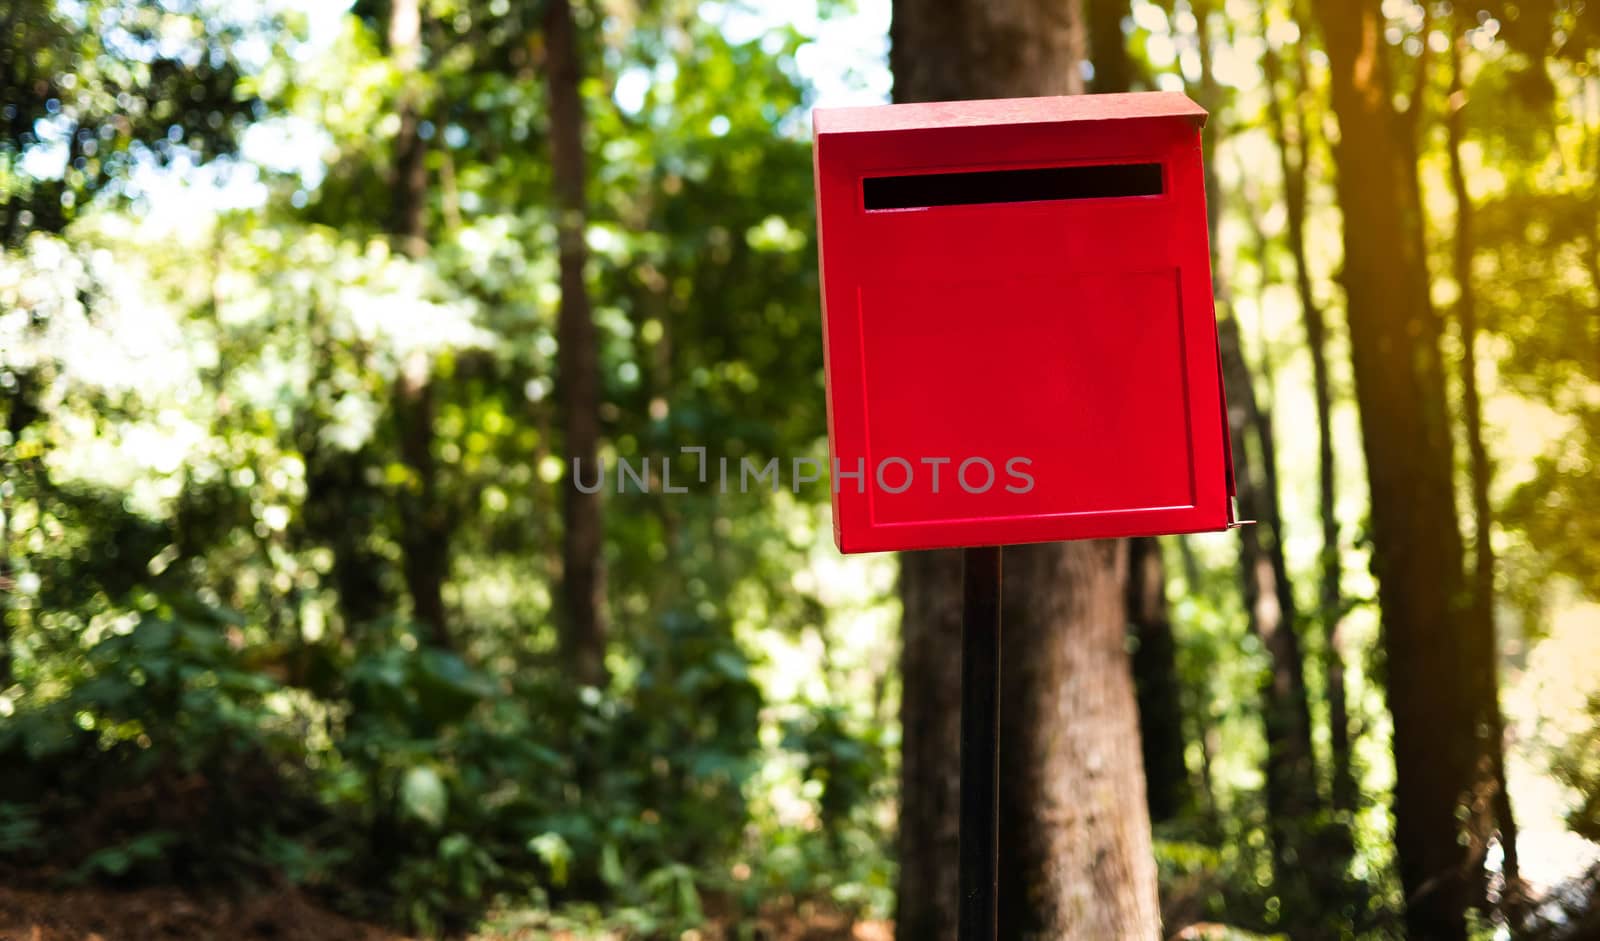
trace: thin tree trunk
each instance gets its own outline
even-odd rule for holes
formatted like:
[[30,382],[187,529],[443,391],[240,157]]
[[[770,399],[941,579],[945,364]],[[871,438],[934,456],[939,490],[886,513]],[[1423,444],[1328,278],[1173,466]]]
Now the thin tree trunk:
[[[1126,554],[1121,542],[1009,547],[1004,605],[1001,806],[1001,938],[1158,938],[1159,920],[1134,690],[1124,647]],[[959,664],[934,663],[958,649],[959,581],[947,553],[902,556],[904,698],[900,892],[897,932],[904,940],[945,941],[955,932],[954,780],[959,746],[953,705],[959,702]],[[897,101],[942,100],[1081,92],[1086,31],[1079,3],[1042,0],[895,0],[891,53]]]
[[[1584,259],[1592,289],[1600,296],[1600,232],[1591,228]],[[1600,179],[1600,125],[1590,126],[1590,174],[1592,179]],[[1600,105],[1600,79],[1593,78],[1593,72],[1585,81],[1584,105],[1587,112],[1590,108],[1590,92],[1594,93],[1595,102]],[[1594,357],[1600,361],[1600,317],[1591,317],[1590,322],[1590,340]]]
[[[16,581],[11,555],[11,545],[12,535],[11,520],[15,510],[15,502],[11,488],[0,491],[0,691],[7,689],[13,680],[12,625]],[[8,472],[13,468],[5,467]]]
[[1089,47],[1094,70],[1091,91],[1096,94],[1126,92],[1133,90],[1135,82],[1144,80],[1133,58],[1128,53],[1123,28],[1123,21],[1131,18],[1131,0],[1086,0],[1088,17]]
[[[1141,735],[1150,813],[1153,821],[1170,820],[1193,801],[1192,789],[1186,766],[1181,687],[1177,669],[1176,644],[1166,604],[1166,568],[1159,541],[1150,538],[1131,540],[1127,603],[1135,647],[1132,664],[1139,705]],[[1096,0],[1088,4],[1088,28],[1094,73],[1092,87],[1097,94],[1130,91],[1139,71],[1129,54],[1122,24],[1131,14],[1129,0]]]
[[[367,442],[350,451],[322,438],[323,421],[313,408],[305,408],[296,416],[293,437],[306,465],[306,491],[302,514],[307,536],[313,543],[327,546],[332,555],[331,581],[337,596],[337,606],[346,640],[355,640],[363,628],[394,608],[394,599],[386,578],[391,563],[375,545],[374,533],[391,511],[388,489],[368,478],[368,468],[381,462],[373,442]],[[321,297],[314,294],[305,307],[301,329],[309,348],[313,369],[308,389],[326,388],[333,378],[335,341]],[[366,350],[353,351],[359,362],[365,362]]]
[[1495,559],[1491,539],[1493,520],[1490,496],[1493,469],[1483,439],[1482,406],[1478,382],[1476,349],[1478,318],[1471,270],[1475,246],[1472,227],[1473,208],[1461,160],[1467,99],[1461,73],[1462,46],[1467,42],[1465,28],[1458,13],[1453,17],[1455,34],[1450,49],[1451,80],[1446,119],[1449,173],[1456,210],[1453,269],[1459,292],[1456,310],[1462,353],[1460,365],[1463,419],[1469,459],[1470,490],[1474,523],[1473,556],[1471,572],[1471,642],[1464,647],[1471,659],[1467,666],[1473,704],[1479,717],[1475,725],[1483,730],[1480,784],[1473,802],[1478,815],[1487,819],[1481,837],[1486,840],[1491,827],[1497,826],[1504,856],[1502,871],[1509,890],[1520,880],[1516,833],[1504,767],[1504,722],[1499,700],[1498,657],[1494,586]]
[[1179,536],[1176,541],[1179,548],[1180,564],[1189,593],[1199,592],[1203,583],[1203,577],[1198,559],[1194,551],[1190,536]]
[[1127,582],[1127,607],[1134,645],[1131,663],[1138,703],[1143,760],[1146,776],[1149,813],[1153,824],[1173,819],[1193,803],[1191,782],[1185,758],[1186,747],[1182,707],[1182,689],[1176,665],[1177,646],[1168,610],[1165,569],[1161,544],[1157,538],[1145,537],[1129,540],[1129,570]]
[[[1148,809],[1153,823],[1173,819],[1194,801],[1186,762],[1186,746],[1182,707],[1182,688],[1177,665],[1177,646],[1167,608],[1165,559],[1158,539],[1148,537],[1130,540],[1127,603],[1133,651],[1131,662],[1138,703],[1143,762],[1146,771]],[[1098,94],[1130,91],[1137,69],[1129,54],[1121,22],[1130,15],[1128,0],[1095,0],[1087,5],[1090,51],[1094,67],[1093,90]]]
[[15,383],[4,403],[5,426],[11,445],[0,459],[0,470],[4,470],[9,486],[0,487],[0,692],[10,686],[14,679],[14,657],[12,643],[18,620],[15,614],[16,572],[12,558],[13,521],[20,498],[18,488],[22,481],[30,477],[38,462],[35,458],[18,458],[16,446],[21,440],[23,432],[37,415],[33,401],[35,381],[31,369],[15,369],[12,374],[15,378]]
[[451,647],[451,638],[443,596],[443,583],[448,573],[450,528],[447,509],[442,505],[433,453],[433,430],[435,415],[435,384],[432,355],[418,349],[407,358],[396,381],[395,410],[399,432],[401,457],[413,477],[398,502],[401,516],[403,569],[416,620],[427,627],[434,646]]
[[310,443],[303,446],[307,469],[307,487],[303,513],[307,528],[314,538],[326,544],[332,553],[332,580],[347,639],[355,639],[362,627],[371,623],[391,609],[393,599],[383,576],[390,562],[370,545],[376,522],[387,512],[387,498],[381,489],[368,482],[365,471],[374,458],[367,448],[351,452],[316,440],[317,428],[306,420],[307,429],[298,437]]
[[[390,230],[403,252],[413,258],[424,256],[428,248],[425,233],[424,213],[426,201],[426,162],[427,144],[421,136],[421,117],[416,93],[408,88],[401,93],[399,104],[400,125],[395,144],[395,166],[393,180],[393,215]],[[421,64],[421,27],[420,0],[391,0],[387,39],[391,58],[403,81],[414,76]]]
[[1383,15],[1376,0],[1318,0],[1316,10],[1326,39],[1334,106],[1342,133],[1335,151],[1344,230],[1344,272],[1353,366],[1370,487],[1373,560],[1382,610],[1387,696],[1394,727],[1396,841],[1409,936],[1427,941],[1457,941],[1466,937],[1467,874],[1471,864],[1460,841],[1457,816],[1475,750],[1470,711],[1464,707],[1459,671],[1439,660],[1458,644],[1465,592],[1461,539],[1454,505],[1452,451],[1435,316],[1430,300],[1426,258],[1419,254],[1421,219],[1413,196],[1405,128],[1393,108]]
[[1224,831],[1222,823],[1224,815],[1222,806],[1218,799],[1214,769],[1215,756],[1220,749],[1220,731],[1208,715],[1197,730],[1195,739],[1200,748],[1200,772],[1206,813],[1205,832],[1212,841],[1220,840]]
[[[1189,703],[1186,712],[1188,724],[1188,738],[1198,746],[1198,793],[1206,826],[1204,832],[1216,839],[1221,832],[1222,808],[1217,795],[1213,765],[1216,748],[1216,716],[1205,685],[1193,690],[1199,698]],[[1211,601],[1213,593],[1205,589],[1200,566],[1189,536],[1180,536],[1175,540],[1186,591],[1190,597],[1204,597]]]
[[1256,462],[1265,463],[1264,455],[1252,454],[1251,440],[1270,440],[1270,436],[1260,435],[1252,382],[1242,354],[1237,323],[1231,316],[1219,321],[1219,344],[1227,384],[1238,502],[1242,516],[1256,522],[1240,528],[1240,577],[1249,628],[1267,651],[1270,667],[1261,687],[1263,719],[1267,745],[1266,784],[1269,821],[1279,880],[1293,884],[1304,870],[1296,861],[1301,854],[1302,833],[1318,806],[1314,757],[1311,745],[1309,711],[1299,638],[1293,626],[1294,608],[1291,594],[1280,583],[1281,544],[1274,537],[1275,502],[1269,498],[1265,476],[1257,473]]
[[[1600,232],[1591,228],[1587,244],[1587,250],[1583,256],[1592,289],[1600,296]],[[1593,125],[1588,127],[1589,145],[1586,149],[1590,152],[1590,175],[1592,179],[1600,179],[1600,125]],[[1585,81],[1584,107],[1587,112],[1591,107],[1590,99],[1592,91],[1596,103],[1600,105],[1600,79],[1595,79],[1592,74]],[[1600,361],[1600,317],[1592,317],[1590,321],[1590,344],[1595,358]]]
[[[451,645],[442,587],[449,567],[449,516],[440,504],[436,465],[432,456],[435,393],[432,356],[424,350],[416,350],[403,363],[394,388],[392,405],[401,457],[411,476],[398,498],[403,571],[415,619],[428,629],[430,642],[443,648]],[[401,252],[412,258],[420,258],[429,250],[425,231],[427,142],[422,138],[420,104],[416,94],[408,88],[400,94],[399,109],[400,125],[394,145],[393,208],[390,230]],[[389,52],[399,74],[410,77],[420,69],[422,48],[419,0],[392,0],[388,28]]]
[[548,0],[543,23],[548,57],[546,68],[551,124],[550,139],[558,222],[561,299],[558,321],[557,399],[569,463],[563,486],[562,651],[578,683],[602,686],[608,678],[605,662],[606,630],[603,614],[602,528],[599,492],[583,493],[574,479],[593,482],[599,477],[599,404],[598,345],[585,278],[587,209],[582,104],[579,87],[582,75],[577,33],[570,0]]
[[[1318,617],[1324,632],[1324,680],[1329,710],[1332,806],[1345,812],[1354,809],[1357,793],[1352,764],[1344,662],[1340,633],[1343,612],[1340,537],[1336,509],[1336,465],[1333,452],[1331,380],[1326,348],[1328,335],[1326,315],[1315,299],[1306,246],[1305,229],[1308,154],[1310,143],[1303,102],[1295,106],[1293,124],[1287,120],[1278,88],[1284,69],[1269,43],[1264,58],[1268,97],[1268,123],[1276,142],[1285,189],[1286,237],[1295,268],[1295,284],[1311,359],[1318,435],[1318,492],[1322,545],[1319,560]],[[1303,61],[1296,77],[1302,90],[1309,79]],[[1266,13],[1263,5],[1262,26],[1266,34]],[[1298,55],[1304,55],[1302,42]]]
[[[1275,444],[1270,421],[1259,403],[1231,306],[1225,276],[1214,258],[1215,294],[1226,312],[1219,322],[1219,349],[1227,391],[1238,502],[1242,515],[1257,522],[1240,528],[1240,576],[1250,630],[1260,639],[1269,656],[1270,671],[1261,689],[1268,755],[1265,770],[1270,833],[1273,841],[1277,878],[1281,887],[1298,886],[1297,894],[1307,893],[1304,835],[1320,805],[1301,646],[1296,623],[1295,602],[1283,552],[1283,528],[1278,504]],[[1214,78],[1208,29],[1211,9],[1208,2],[1195,3],[1201,67],[1201,104],[1215,111],[1221,97]],[[1212,157],[1220,128],[1214,121],[1206,137],[1206,182],[1211,195],[1208,205],[1213,253],[1218,242],[1220,191]]]

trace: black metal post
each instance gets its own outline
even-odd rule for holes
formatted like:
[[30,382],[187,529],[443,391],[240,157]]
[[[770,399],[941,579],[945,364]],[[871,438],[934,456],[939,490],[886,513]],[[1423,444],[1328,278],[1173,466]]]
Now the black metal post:
[[998,784],[1002,555],[1000,546],[963,549],[962,689],[961,700],[959,871],[959,941],[995,941],[997,929],[998,837]]

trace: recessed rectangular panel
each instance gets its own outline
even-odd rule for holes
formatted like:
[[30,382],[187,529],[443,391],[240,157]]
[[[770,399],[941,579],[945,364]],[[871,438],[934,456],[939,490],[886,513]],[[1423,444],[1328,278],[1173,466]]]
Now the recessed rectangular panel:
[[1184,341],[1176,270],[1076,273],[1018,272],[990,278],[866,284],[860,296],[866,414],[869,517],[874,524],[1105,512],[1188,506],[1194,503],[1184,371]]

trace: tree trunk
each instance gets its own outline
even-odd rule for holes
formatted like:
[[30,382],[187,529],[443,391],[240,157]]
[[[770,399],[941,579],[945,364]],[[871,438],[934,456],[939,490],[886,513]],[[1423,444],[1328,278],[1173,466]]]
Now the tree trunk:
[[36,492],[31,472],[39,466],[38,458],[19,458],[17,445],[21,443],[23,433],[37,415],[35,408],[35,383],[33,370],[13,369],[15,383],[3,403],[4,427],[8,435],[9,446],[0,456],[0,468],[8,485],[0,488],[0,692],[6,690],[14,681],[14,655],[12,647],[15,629],[21,620],[13,613],[16,609],[16,571],[12,556],[13,522],[21,496],[19,489],[26,483],[28,492]]
[[1124,540],[1010,547],[1006,550],[1001,727],[1000,843],[1003,860],[998,937],[1009,939],[1140,939],[1160,936],[1156,877],[1142,777],[1136,700],[1124,646],[1127,551]]
[[[11,685],[13,678],[12,659],[13,611],[16,580],[11,555],[12,530],[10,525],[15,505],[11,487],[0,491],[0,691],[4,691]],[[8,479],[12,467],[1,465],[8,473]]]
[[550,140],[558,223],[561,299],[558,319],[557,400],[568,459],[567,475],[563,483],[563,516],[561,638],[563,655],[578,682],[601,686],[608,680],[605,662],[606,628],[603,618],[602,528],[599,492],[582,493],[575,479],[592,482],[599,477],[599,404],[598,345],[585,278],[587,212],[580,55],[570,0],[549,0],[545,9],[546,70],[551,125]]
[[942,3],[931,0],[896,0],[893,7],[890,59],[896,101],[935,101],[1037,95],[1079,94],[1085,91],[1081,68],[1085,59],[1087,37],[1079,0],[1055,3],[1048,0],[958,0]]
[[1146,774],[1149,815],[1154,824],[1175,818],[1193,802],[1185,756],[1186,747],[1182,708],[1182,689],[1176,665],[1176,642],[1168,612],[1165,570],[1160,541],[1150,536],[1130,540],[1126,603],[1134,643],[1131,661],[1138,705],[1143,762]]
[[[1172,819],[1192,803],[1193,795],[1185,758],[1186,747],[1182,709],[1182,688],[1177,665],[1177,647],[1167,608],[1165,562],[1159,541],[1153,538],[1130,540],[1127,603],[1133,651],[1131,662],[1138,704],[1143,761],[1146,773],[1148,810],[1153,823]],[[1096,0],[1088,5],[1088,25],[1094,69],[1093,90],[1099,94],[1131,91],[1137,69],[1127,49],[1121,22],[1130,15],[1128,0]]]
[[1256,522],[1240,528],[1240,577],[1249,630],[1260,640],[1269,658],[1269,670],[1260,688],[1267,750],[1265,773],[1269,821],[1278,878],[1284,886],[1303,882],[1303,835],[1319,805],[1300,639],[1294,625],[1295,608],[1284,565],[1276,501],[1271,491],[1271,476],[1257,469],[1272,461],[1271,433],[1263,433],[1251,378],[1242,353],[1237,323],[1230,315],[1219,322],[1219,345],[1229,397],[1229,413],[1238,502],[1242,516]]
[[451,639],[443,596],[443,584],[448,573],[450,528],[447,508],[442,505],[432,448],[435,411],[435,383],[432,355],[419,349],[410,355],[397,376],[394,407],[398,427],[401,456],[412,476],[399,500],[402,527],[401,538],[404,574],[416,620],[427,627],[434,646],[451,647]]
[[1409,936],[1420,941],[1453,941],[1467,937],[1464,916],[1469,859],[1458,839],[1457,813],[1476,749],[1454,656],[1465,598],[1461,541],[1454,504],[1452,451],[1435,313],[1431,305],[1426,260],[1419,251],[1422,220],[1408,178],[1416,176],[1407,159],[1406,131],[1394,110],[1383,15],[1376,0],[1320,0],[1316,5],[1329,59],[1333,105],[1342,132],[1335,153],[1344,231],[1343,285],[1347,296],[1352,359],[1370,485],[1373,562],[1381,603],[1389,706],[1394,728],[1396,841]]
[[[1314,885],[1308,881],[1305,837],[1319,804],[1309,708],[1294,597],[1284,556],[1283,526],[1279,510],[1275,442],[1270,418],[1260,406],[1244,354],[1237,321],[1232,312],[1226,278],[1213,257],[1215,293],[1225,312],[1219,323],[1219,351],[1228,394],[1229,422],[1240,514],[1256,523],[1239,528],[1242,593],[1250,630],[1260,639],[1271,664],[1261,688],[1267,755],[1265,772],[1270,834],[1273,842],[1276,877],[1281,890],[1294,889],[1285,915],[1295,916],[1296,896],[1308,901]],[[1194,3],[1201,68],[1201,105],[1216,111],[1221,97],[1214,78],[1209,33],[1210,3]],[[1221,122],[1213,122],[1205,138],[1209,220],[1213,254],[1218,244],[1220,189],[1212,160]]]
[[[426,175],[427,144],[420,134],[421,117],[416,93],[408,88],[401,93],[398,107],[400,124],[395,143],[393,181],[393,217],[389,228],[402,251],[412,258],[424,256],[428,247],[425,235]],[[388,33],[389,53],[404,82],[419,70],[422,50],[420,0],[391,0]]]
[[1478,383],[1476,349],[1478,322],[1471,266],[1475,249],[1472,226],[1473,208],[1461,160],[1467,99],[1461,75],[1462,46],[1468,41],[1460,15],[1453,16],[1455,33],[1450,49],[1451,81],[1446,120],[1450,180],[1456,207],[1453,270],[1459,293],[1456,310],[1462,353],[1460,368],[1463,420],[1469,458],[1469,474],[1474,530],[1471,582],[1470,642],[1464,645],[1469,702],[1476,715],[1474,727],[1482,730],[1483,742],[1473,803],[1474,815],[1482,821],[1477,837],[1486,845],[1474,847],[1475,851],[1487,852],[1486,842],[1496,827],[1504,854],[1502,870],[1508,889],[1514,889],[1519,877],[1516,831],[1504,768],[1504,722],[1499,700],[1494,584],[1495,559],[1491,539],[1493,520],[1490,496],[1493,469],[1483,439],[1482,407]]
[[1123,28],[1123,21],[1131,18],[1131,0],[1087,0],[1089,46],[1094,72],[1090,90],[1095,93],[1115,93],[1132,91],[1136,80],[1145,81],[1134,61],[1128,53]]
[[[1354,809],[1358,791],[1352,769],[1344,661],[1339,630],[1343,615],[1340,533],[1336,512],[1336,466],[1333,452],[1331,381],[1326,349],[1328,333],[1326,316],[1314,297],[1305,236],[1307,162],[1310,143],[1304,103],[1295,103],[1293,124],[1286,118],[1278,90],[1283,70],[1276,52],[1268,45],[1263,62],[1267,81],[1269,125],[1278,148],[1285,193],[1286,237],[1294,265],[1296,289],[1311,359],[1318,435],[1318,493],[1322,543],[1319,561],[1318,617],[1324,632],[1324,680],[1329,710],[1332,806],[1344,812]],[[1297,45],[1299,88],[1307,84],[1303,42]],[[1268,26],[1263,6],[1263,35]]]
[[[959,777],[961,660],[962,567],[960,550],[901,553],[899,591],[902,602],[901,704],[900,717],[902,731],[898,857],[900,861],[896,919],[897,936],[904,941],[955,941],[958,921]],[[1010,683],[1006,668],[1002,667],[1002,683]]]
[[[450,647],[450,637],[443,597],[443,584],[449,570],[449,515],[440,504],[436,466],[432,454],[435,393],[432,356],[423,349],[411,353],[397,377],[392,402],[401,458],[411,474],[397,500],[400,518],[403,571],[416,620],[427,628],[432,644]],[[415,93],[408,89],[401,93],[392,185],[394,214],[389,227],[400,250],[411,258],[421,258],[428,250],[425,228],[427,142],[422,138],[420,106]],[[419,0],[391,0],[388,34],[389,52],[401,76],[411,76],[419,70],[422,50]]]
[[[1001,937],[1154,939],[1160,932],[1138,733],[1137,706],[1125,651],[1125,551],[1121,544],[1100,542],[1008,548],[1004,602],[1001,813]],[[902,939],[941,941],[955,936],[957,860],[955,852],[959,664],[947,662],[959,646],[959,555],[952,552],[902,555],[904,675],[900,893],[897,931]],[[891,53],[897,101],[917,101],[1080,93],[1086,32],[1078,3],[1041,0],[895,0]]]

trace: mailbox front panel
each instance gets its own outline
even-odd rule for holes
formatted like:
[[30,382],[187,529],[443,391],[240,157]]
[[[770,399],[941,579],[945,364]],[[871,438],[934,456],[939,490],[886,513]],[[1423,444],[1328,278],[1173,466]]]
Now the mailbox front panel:
[[1225,429],[1218,372],[1198,131],[1187,119],[914,130],[818,136],[818,188],[822,229],[830,440],[836,467],[864,475],[834,479],[835,534],[844,552],[992,544],[1223,529],[1230,523]]

